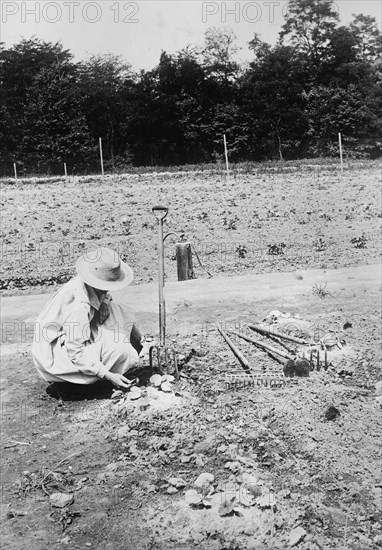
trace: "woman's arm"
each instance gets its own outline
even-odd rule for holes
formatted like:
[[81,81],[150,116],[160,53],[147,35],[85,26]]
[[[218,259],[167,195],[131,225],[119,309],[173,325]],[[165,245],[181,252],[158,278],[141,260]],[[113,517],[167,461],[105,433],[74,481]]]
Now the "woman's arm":
[[86,375],[93,376],[97,376],[103,378],[108,371],[106,367],[100,360],[94,352],[95,351],[90,344],[91,330],[90,324],[91,316],[91,308],[86,304],[80,304],[77,308],[72,310],[67,316],[63,325],[64,333],[64,342],[69,358],[75,367],[81,372]]

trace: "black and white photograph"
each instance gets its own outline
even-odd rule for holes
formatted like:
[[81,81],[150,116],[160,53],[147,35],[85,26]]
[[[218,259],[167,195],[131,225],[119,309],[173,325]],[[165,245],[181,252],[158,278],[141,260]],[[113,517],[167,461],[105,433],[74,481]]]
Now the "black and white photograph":
[[0,0],[0,263],[1,521],[0,550],[382,550],[382,365],[381,361],[382,75],[382,3],[378,0]]

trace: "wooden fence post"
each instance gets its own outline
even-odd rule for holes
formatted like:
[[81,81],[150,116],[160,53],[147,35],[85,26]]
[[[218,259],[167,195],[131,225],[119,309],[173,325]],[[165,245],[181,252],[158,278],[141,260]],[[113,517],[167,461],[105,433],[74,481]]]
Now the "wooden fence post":
[[227,145],[226,134],[223,135],[224,147],[225,154],[226,168],[226,172],[228,175],[229,171],[229,167],[228,154]]
[[177,271],[178,275],[178,281],[182,281],[191,279],[195,279],[193,268],[192,255],[191,244],[188,242],[184,243],[177,243],[176,248]]
[[104,176],[104,169],[103,156],[102,143],[102,139],[100,136],[99,141],[99,151],[100,155],[101,171],[102,176]]
[[341,172],[343,172],[343,156],[342,141],[342,137],[340,131],[338,134],[339,143],[340,159]]

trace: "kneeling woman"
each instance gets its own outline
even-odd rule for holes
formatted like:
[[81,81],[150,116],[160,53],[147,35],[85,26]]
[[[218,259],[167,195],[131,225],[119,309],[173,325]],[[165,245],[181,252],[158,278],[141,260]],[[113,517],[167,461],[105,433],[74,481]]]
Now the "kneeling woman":
[[120,289],[130,284],[133,279],[133,273],[130,267],[120,259],[115,251],[105,248],[98,248],[79,258],[76,264],[77,275],[56,292],[37,318],[32,350],[35,366],[42,377],[49,382],[68,383],[86,385],[92,384],[101,379],[109,380],[114,385],[121,388],[129,388],[131,383],[124,375],[139,364],[139,354],[142,349],[141,336],[128,310],[114,302],[108,292]]

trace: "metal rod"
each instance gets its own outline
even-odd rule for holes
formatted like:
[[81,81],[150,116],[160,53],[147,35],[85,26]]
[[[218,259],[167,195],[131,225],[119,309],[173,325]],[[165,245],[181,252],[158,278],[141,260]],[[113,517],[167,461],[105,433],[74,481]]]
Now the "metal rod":
[[235,355],[239,360],[245,368],[250,369],[250,364],[241,352],[235,345],[225,332],[223,331],[219,325],[217,326],[218,330]]

